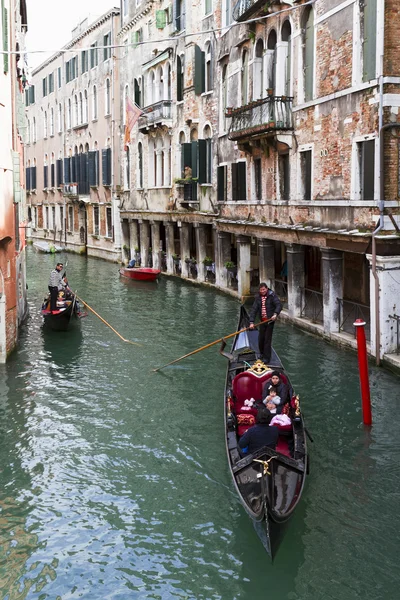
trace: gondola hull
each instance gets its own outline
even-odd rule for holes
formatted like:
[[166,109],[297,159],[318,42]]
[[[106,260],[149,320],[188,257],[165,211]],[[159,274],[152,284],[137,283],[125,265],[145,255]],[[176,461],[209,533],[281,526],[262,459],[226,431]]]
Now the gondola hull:
[[49,302],[45,302],[41,310],[45,325],[55,331],[65,331],[69,329],[74,321],[78,321],[79,314],[78,307],[74,298],[66,308],[53,312],[49,310]]
[[[247,426],[239,425],[244,419],[250,424],[249,417],[244,416],[244,398],[250,396],[261,401],[261,390],[270,377],[272,370],[277,370],[291,388],[289,380],[277,355],[273,352],[270,366],[257,359],[258,345],[258,332],[255,330],[241,334],[235,338],[231,354],[223,353],[229,359],[225,389],[225,425],[227,457],[234,484],[240,500],[253,522],[257,533],[266,551],[273,559],[278,549],[288,521],[299,503],[305,483],[308,462],[305,429],[299,406],[298,397],[291,393],[287,411],[291,416],[291,424],[279,431],[279,437],[276,450],[265,446],[253,454],[242,455],[239,446],[239,441]],[[238,330],[248,327],[249,322],[247,312],[242,307]]]
[[120,268],[119,272],[121,276],[130,279],[142,281],[154,281],[157,279],[161,272],[160,270],[151,268],[139,268],[134,267],[132,268]]

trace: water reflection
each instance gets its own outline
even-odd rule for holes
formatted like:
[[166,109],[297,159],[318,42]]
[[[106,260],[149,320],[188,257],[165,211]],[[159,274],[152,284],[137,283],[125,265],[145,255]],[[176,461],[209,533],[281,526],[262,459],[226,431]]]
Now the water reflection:
[[81,323],[77,323],[67,331],[56,332],[45,326],[41,327],[41,334],[45,359],[61,369],[66,374],[80,362],[82,351],[83,335],[81,327]]

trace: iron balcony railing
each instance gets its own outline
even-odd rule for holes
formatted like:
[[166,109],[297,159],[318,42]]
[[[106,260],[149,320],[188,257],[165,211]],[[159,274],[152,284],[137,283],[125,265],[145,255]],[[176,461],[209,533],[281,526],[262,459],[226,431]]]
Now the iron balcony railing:
[[162,100],[142,109],[142,114],[139,118],[138,122],[138,126],[140,130],[145,130],[152,125],[163,124],[164,122],[172,119],[172,100]]
[[361,304],[339,298],[336,299],[339,305],[339,332],[342,331],[356,336],[355,328],[353,324],[357,319],[361,319],[366,322],[365,331],[366,339],[370,342],[370,306]]
[[238,0],[233,10],[232,16],[235,21],[240,22],[246,20],[260,10],[265,8],[269,6],[271,2],[267,0]]
[[395,321],[396,323],[397,330],[396,335],[396,345],[397,343],[396,350],[396,354],[400,354],[400,316],[395,314],[393,315],[389,315],[389,318]]
[[323,296],[322,292],[321,292],[306,288],[300,288],[302,293],[301,310],[300,316],[303,318],[308,318],[314,323],[318,322],[323,323],[324,318],[323,315]]
[[275,292],[278,296],[281,302],[283,307],[286,308],[288,307],[288,300],[287,281],[286,281],[279,279],[275,279],[274,282],[274,290]]
[[259,136],[271,132],[282,130],[293,130],[292,101],[292,97],[280,96],[269,96],[266,98],[254,101],[244,106],[234,109],[227,109],[226,117],[232,118],[228,137],[232,140],[236,140],[241,138]]

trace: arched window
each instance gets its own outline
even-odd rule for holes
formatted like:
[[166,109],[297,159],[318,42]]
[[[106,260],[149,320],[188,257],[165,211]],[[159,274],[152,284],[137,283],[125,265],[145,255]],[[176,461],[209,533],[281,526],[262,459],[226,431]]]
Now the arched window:
[[134,100],[137,105],[137,106],[142,107],[142,89],[141,85],[142,81],[135,78],[134,81]]
[[180,55],[182,56],[177,56],[177,101],[183,101],[184,93],[184,55]]
[[48,170],[48,155],[47,152],[44,156],[43,167],[43,187],[44,189],[48,189],[49,185]]
[[164,69],[164,87],[163,98],[167,100],[171,100],[171,66],[169,62],[165,64]]
[[167,141],[164,153],[164,159],[165,163],[164,172],[164,186],[170,187],[171,185],[172,162],[172,155],[171,138],[167,135]]
[[155,156],[155,146],[154,139],[150,139],[148,145],[148,183],[149,187],[154,187],[156,178],[155,177],[156,173]]
[[83,105],[83,121],[84,123],[88,123],[88,94],[87,90],[84,90]]
[[156,74],[155,85],[155,98],[154,102],[157,102],[163,99],[164,90],[163,87],[164,80],[162,67],[160,66],[157,70]]
[[54,110],[55,109],[51,108],[50,113],[50,136],[54,136]]
[[205,91],[208,92],[213,89],[213,83],[212,60],[212,46],[210,41],[205,44]]
[[147,99],[146,104],[149,105],[153,104],[156,100],[155,99],[155,73],[152,69],[149,74],[148,76],[147,93]]
[[110,80],[108,77],[106,81],[105,92],[105,115],[110,115],[111,113],[111,93]]
[[163,185],[164,175],[164,155],[163,142],[161,138],[157,136],[155,146],[154,167],[155,183],[156,187],[160,187]]
[[249,81],[248,76],[248,50],[244,48],[242,56],[241,79],[241,99],[242,107],[248,103],[248,85]]
[[227,123],[226,114],[228,98],[228,80],[227,76],[228,66],[225,64],[222,68],[222,77],[221,82],[222,88],[221,92],[222,112],[222,122],[223,130],[226,131],[227,127]]
[[48,134],[48,128],[47,117],[47,113],[45,110],[44,115],[44,138],[47,138]]
[[137,187],[141,189],[143,188],[143,147],[141,142],[139,142],[138,145],[138,164],[137,183]]
[[62,105],[60,102],[58,105],[58,132],[61,133],[63,129],[62,116]]
[[129,94],[129,86],[130,85],[126,84],[124,89],[123,102],[123,125],[126,125],[126,115],[127,101]]
[[56,183],[55,180],[55,157],[54,153],[51,154],[50,173],[50,186],[51,188],[55,188]]
[[253,99],[256,100],[264,97],[263,80],[263,65],[264,45],[262,39],[258,39],[255,48],[255,55],[253,65]]
[[75,95],[74,100],[74,119],[73,126],[74,126],[78,125],[79,121],[79,112],[78,103],[78,99],[77,95]]
[[276,85],[276,58],[277,36],[276,32],[273,28],[268,35],[267,46],[267,66],[268,64],[267,73],[267,87],[269,91],[268,94],[274,94]]
[[179,135],[179,147],[177,155],[178,155],[177,174],[179,178],[183,178],[184,176],[185,162],[184,149],[183,144],[187,143],[186,142],[186,138],[185,134],[182,130]]
[[279,95],[291,96],[291,26],[289,20],[286,20],[282,26],[281,34],[283,53],[283,60],[282,69],[280,65],[277,71],[282,72],[284,77],[282,89],[283,89],[283,93]]
[[306,102],[313,98],[313,90],[314,82],[313,84],[314,66],[314,10],[310,7],[306,7],[302,19],[302,29],[304,33],[303,54],[304,89],[304,98]]
[[67,128],[70,129],[71,129],[72,125],[72,106],[71,99],[68,99],[68,103],[67,122]]
[[83,123],[83,99],[82,92],[80,92],[79,95],[79,119],[78,123],[81,124]]
[[203,132],[203,136],[205,140],[205,179],[204,183],[212,183],[212,134],[210,126],[206,125]]
[[93,116],[93,120],[97,120],[98,116],[97,96],[97,88],[94,84],[93,89],[93,105],[92,110]]

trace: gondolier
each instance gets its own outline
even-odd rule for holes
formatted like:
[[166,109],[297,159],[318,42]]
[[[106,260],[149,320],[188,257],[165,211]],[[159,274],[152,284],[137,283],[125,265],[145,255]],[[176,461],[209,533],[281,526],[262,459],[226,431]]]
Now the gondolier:
[[57,303],[58,291],[66,287],[66,285],[61,274],[63,267],[63,263],[57,263],[56,267],[51,271],[49,281],[48,288],[50,292],[50,309],[52,312],[57,310]]
[[258,314],[262,322],[271,319],[267,324],[259,326],[259,347],[261,358],[268,364],[271,359],[272,336],[273,334],[274,322],[282,310],[282,306],[278,296],[273,290],[269,289],[266,283],[262,282],[259,286],[259,292],[256,296],[251,310],[249,314],[250,322],[250,328],[254,328],[254,322]]

